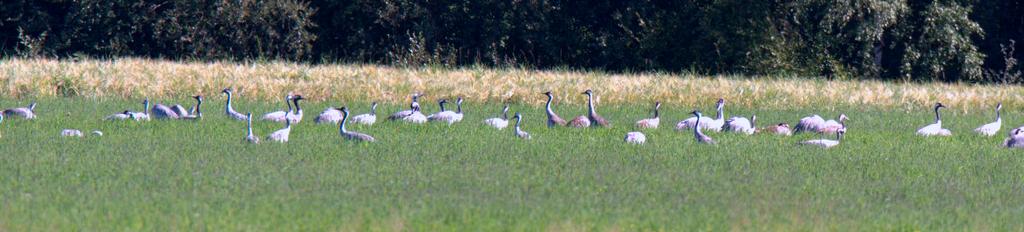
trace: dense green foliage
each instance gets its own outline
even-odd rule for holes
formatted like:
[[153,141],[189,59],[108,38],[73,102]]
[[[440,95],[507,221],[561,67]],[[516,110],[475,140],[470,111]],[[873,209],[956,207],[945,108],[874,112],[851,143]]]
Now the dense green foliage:
[[0,7],[0,47],[4,54],[118,56],[215,59],[278,58],[319,62],[333,60],[411,64],[432,63],[450,65],[470,64],[556,66],[617,70],[688,70],[706,73],[722,73],[822,75],[831,77],[935,80],[1018,81],[1020,68],[1013,65],[1022,55],[1008,53],[1011,40],[1024,41],[1024,5],[1019,1],[935,0],[845,0],[841,1],[807,0],[739,1],[686,0],[682,1],[632,0],[626,1],[384,0],[311,0],[227,1],[159,0],[127,1],[9,0]]
[[[450,127],[441,124],[411,125],[385,122],[369,127],[356,126],[351,129],[377,136],[378,144],[360,144],[342,140],[333,125],[314,125],[309,119],[326,104],[312,103],[306,107],[306,120],[294,127],[289,144],[244,144],[245,123],[228,119],[221,110],[223,97],[210,96],[204,121],[101,122],[104,115],[139,106],[138,101],[78,99],[43,99],[38,106],[38,120],[6,119],[0,126],[0,231],[48,230],[254,230],[265,231],[298,230],[386,231],[503,230],[596,230],[788,230],[1016,231],[1024,228],[1019,216],[1024,214],[1024,155],[998,146],[1002,138],[979,137],[968,130],[993,119],[991,112],[945,113],[944,124],[956,134],[948,138],[923,138],[912,135],[916,128],[932,121],[929,111],[902,112],[840,107],[838,112],[816,112],[832,118],[841,111],[851,116],[850,131],[842,144],[831,150],[795,146],[795,142],[818,137],[806,134],[788,137],[710,133],[720,144],[716,146],[696,145],[690,132],[676,132],[669,127],[686,116],[686,107],[665,105],[661,129],[646,131],[649,143],[643,146],[627,145],[621,141],[631,122],[648,114],[648,105],[601,106],[600,110],[613,124],[613,129],[546,129],[542,108],[514,105],[512,110],[525,113],[525,129],[533,135],[533,141],[516,140],[510,130],[497,131],[479,122],[500,110],[500,105],[467,104],[467,119]],[[794,122],[812,110],[756,110],[762,123]],[[104,131],[104,137],[59,138],[63,128]],[[280,109],[282,105],[239,101],[235,108],[263,112]],[[254,120],[258,135],[265,136],[282,125]],[[565,117],[584,113],[582,106],[557,106]],[[728,115],[748,115],[754,111],[726,106]],[[0,98],[0,107],[26,104]],[[1020,125],[1024,120],[1006,117],[1005,125]],[[381,106],[381,114],[396,111],[398,105]],[[351,103],[356,112],[366,112],[368,105]],[[435,105],[425,105],[427,111],[437,110]],[[1022,115],[1017,110],[1004,115]]]

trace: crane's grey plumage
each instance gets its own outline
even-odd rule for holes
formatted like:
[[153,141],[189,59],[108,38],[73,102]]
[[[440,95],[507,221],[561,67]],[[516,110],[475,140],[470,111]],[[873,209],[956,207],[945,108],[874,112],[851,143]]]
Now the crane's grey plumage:
[[718,132],[722,130],[725,121],[724,108],[725,100],[721,97],[716,103],[717,117],[714,119],[707,117],[702,118],[692,117],[679,122],[676,126],[676,130],[686,130],[691,128],[695,126],[699,126],[705,129]]
[[521,125],[522,117],[520,113],[516,112],[515,115],[516,122],[514,130],[515,135],[520,138],[525,139],[531,139],[531,138],[530,134],[525,131],[521,130]]
[[821,127],[825,125],[825,120],[819,115],[815,114],[807,117],[802,118],[797,124],[794,130],[794,133],[809,132],[818,132]]
[[174,112],[174,110],[167,106],[162,104],[155,104],[151,110],[152,114],[153,117],[157,119],[176,119],[179,117],[177,113]]
[[250,117],[237,112],[232,106],[232,100],[233,96],[232,91],[230,88],[226,88],[221,92],[227,95],[227,99],[225,107],[225,112],[228,116],[228,117],[236,120],[243,121],[249,120]]
[[587,95],[588,99],[588,113],[587,117],[590,122],[590,126],[610,127],[610,123],[602,117],[596,112],[596,108],[594,104],[593,97],[593,90],[588,89],[582,94]]
[[406,118],[403,118],[400,120],[409,123],[418,124],[422,124],[427,123],[427,117],[420,110],[420,105],[417,105],[413,107],[413,112],[408,114]]
[[733,117],[728,120],[726,120],[722,130],[735,132],[743,134],[752,135],[756,132],[756,115],[752,115],[750,119],[743,117]]
[[646,141],[646,137],[642,132],[638,132],[634,131],[636,132],[628,132],[625,137],[624,139],[626,143],[635,144],[644,144]]
[[82,137],[84,136],[82,132],[80,130],[72,129],[64,129],[63,131],[62,129],[61,136],[64,137]]
[[836,140],[822,139],[811,140],[805,141],[798,143],[801,145],[817,146],[826,149],[834,147],[838,145],[846,132],[846,128],[844,127],[835,131],[836,136]]
[[1024,148],[1024,129],[1018,128],[1014,128],[1016,129],[1011,130],[1009,134],[1007,139],[1005,139],[1003,143],[1003,147],[1010,148]]
[[423,97],[423,94],[416,93],[418,94],[412,94],[412,103],[411,101],[409,110],[405,110],[397,112],[393,114],[388,117],[388,120],[405,120],[405,118],[417,112],[420,107],[419,103],[418,102],[419,97]]
[[289,141],[290,133],[292,124],[292,120],[290,119],[286,119],[285,122],[285,127],[272,133],[265,138],[270,141],[274,141],[284,143]]
[[341,107],[336,109],[342,112],[343,117],[339,125],[339,132],[342,137],[348,140],[360,141],[371,142],[375,142],[375,138],[369,135],[352,131],[348,131],[345,126],[347,120],[349,116],[349,112],[347,107]]
[[[693,129],[695,138],[698,143],[707,144],[716,144],[716,142],[711,138],[703,133],[700,126],[693,126],[692,129]],[[695,120],[694,125],[700,125],[700,120],[702,120],[702,116],[701,112],[694,110],[696,111],[690,112],[695,116],[696,122]]]
[[443,99],[438,102],[440,109],[438,113],[432,114],[426,117],[430,121],[437,121],[446,122],[450,125],[457,122],[456,117],[456,112],[450,110],[446,110],[445,105],[447,103],[447,99]]
[[131,112],[132,118],[133,118],[137,121],[148,121],[150,120],[149,113],[149,109],[150,103],[148,98],[146,98],[143,102],[144,108],[143,106],[143,111],[137,112]]
[[201,108],[203,101],[203,96],[201,95],[197,95],[192,97],[196,100],[196,105],[192,108],[191,112],[188,113],[183,116],[179,115],[181,119],[190,119],[188,120],[202,119],[202,113]]
[[371,109],[369,113],[357,115],[352,117],[352,122],[357,124],[372,125],[375,123],[377,118],[376,114],[376,110],[378,103],[374,101],[371,105]]
[[247,128],[247,136],[243,139],[249,143],[254,144],[258,144],[259,142],[259,137],[254,134],[252,124],[251,117],[252,119],[252,113],[250,112],[246,114]]
[[658,100],[655,104],[653,112],[653,117],[640,120],[636,122],[636,126],[637,128],[646,129],[656,129],[659,127],[660,121],[660,116],[659,112],[661,104]]
[[328,107],[323,111],[314,119],[315,123],[319,124],[334,123],[339,123],[342,118],[341,111],[340,111],[333,107]]
[[121,113],[118,113],[110,115],[104,118],[104,120],[112,120],[110,121],[117,120],[126,120],[133,119],[133,115],[131,111],[126,110]]
[[457,96],[457,103],[456,101],[457,106],[457,110],[456,110],[455,114],[452,115],[452,118],[453,122],[458,122],[462,120],[464,115],[463,112],[462,108],[462,104],[464,100],[460,95],[458,98]]
[[845,114],[840,114],[837,120],[830,120],[826,121],[818,128],[817,132],[824,134],[834,134],[840,129],[846,128],[845,122],[849,120]]
[[486,125],[502,130],[508,126],[508,112],[510,108],[509,104],[505,104],[502,111],[501,117],[490,118],[483,121]]
[[548,97],[546,105],[546,112],[548,119],[547,123],[548,127],[563,126],[567,125],[567,121],[558,116],[552,109],[553,96],[552,92],[548,91],[549,92],[542,93]]
[[987,136],[993,136],[998,133],[999,130],[1001,130],[1002,121],[1001,118],[1001,112],[1002,105],[1000,101],[995,108],[996,118],[994,122],[983,125],[975,129],[974,131],[982,135]]
[[300,101],[306,99],[301,95],[295,95],[292,97],[292,101],[295,108],[294,109],[291,113],[287,114],[286,116],[293,124],[301,122],[304,116],[303,109],[301,108]]
[[946,108],[942,103],[936,103],[934,108],[935,118],[935,122],[919,129],[917,132],[918,135],[925,136],[951,136],[951,131],[942,127],[942,123],[939,111],[940,108]]
[[760,131],[762,131],[773,134],[786,136],[790,136],[792,135],[792,131],[788,123],[780,123],[778,124],[769,126]]
[[1,113],[9,117],[20,117],[26,119],[35,119],[36,117],[34,110],[37,104],[34,100],[26,107],[12,108],[3,110]]
[[283,110],[267,113],[262,116],[262,120],[277,122],[282,122],[286,120],[288,115],[292,113],[293,109],[291,101],[293,97],[291,93],[290,93],[285,96],[285,102],[287,106],[287,110]]

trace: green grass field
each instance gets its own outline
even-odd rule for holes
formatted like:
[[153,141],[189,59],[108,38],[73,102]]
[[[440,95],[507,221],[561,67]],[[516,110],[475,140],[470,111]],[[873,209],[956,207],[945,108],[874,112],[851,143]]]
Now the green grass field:
[[[840,106],[834,112],[821,109],[768,110],[742,109],[726,106],[727,115],[748,115],[756,111],[761,125],[786,121],[793,124],[801,117],[815,112],[830,119],[842,112],[850,116],[849,131],[841,146],[830,150],[796,146],[795,142],[818,137],[806,134],[789,137],[708,133],[720,143],[712,147],[695,143],[691,132],[677,132],[672,129],[693,107],[664,105],[661,129],[645,131],[649,144],[641,146],[623,144],[622,138],[636,120],[648,116],[648,105],[601,105],[599,111],[615,125],[610,129],[547,129],[542,107],[512,105],[526,117],[524,129],[534,135],[531,141],[515,139],[510,128],[500,131],[482,125],[482,119],[496,115],[501,105],[467,103],[467,119],[450,127],[440,124],[416,125],[383,121],[398,105],[382,105],[377,126],[349,128],[375,136],[378,143],[356,143],[342,140],[335,125],[315,125],[311,121],[327,103],[307,103],[305,120],[294,127],[289,144],[244,144],[245,122],[229,120],[223,113],[223,96],[208,96],[203,121],[104,122],[102,117],[126,109],[139,110],[138,100],[40,99],[37,121],[6,119],[0,126],[0,231],[49,230],[117,231],[122,230],[245,230],[274,231],[311,230],[352,231],[523,230],[527,231],[744,230],[1024,230],[1024,156],[1018,151],[999,148],[1008,128],[1024,124],[1019,108],[1005,111],[1004,130],[991,139],[970,133],[971,128],[992,121],[992,112],[944,112],[944,123],[955,135],[947,138],[923,138],[912,135],[917,128],[933,121],[929,110],[910,112]],[[280,104],[239,101],[235,109],[261,114],[279,108]],[[66,128],[104,131],[104,137],[60,138],[59,132]],[[563,117],[570,118],[585,112],[581,104],[556,108]],[[280,124],[255,121],[260,137],[280,128]],[[0,99],[0,106],[24,105],[27,100]],[[366,103],[351,103],[355,114],[369,110]],[[425,112],[436,111],[436,104],[425,104]],[[711,115],[710,102],[701,109]]]

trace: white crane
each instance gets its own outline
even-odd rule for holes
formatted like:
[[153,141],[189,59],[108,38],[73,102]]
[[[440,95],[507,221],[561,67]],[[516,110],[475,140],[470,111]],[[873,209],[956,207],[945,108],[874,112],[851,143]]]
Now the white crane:
[[838,145],[842,139],[846,131],[846,128],[841,128],[836,131],[837,136],[836,140],[822,139],[811,140],[805,141],[798,143],[801,145],[817,146],[826,149],[834,147]]
[[653,117],[651,118],[642,119],[636,122],[636,127],[642,129],[658,129],[660,122],[660,118],[659,111],[661,104],[658,100],[655,104],[653,112]]
[[376,109],[379,103],[375,102],[374,101],[371,105],[371,109],[369,113],[357,115],[352,117],[352,122],[357,124],[372,125],[375,123],[377,118],[376,113]]
[[516,112],[515,115],[516,122],[514,130],[515,135],[520,138],[523,139],[531,139],[531,138],[530,134],[525,131],[521,130],[521,125],[522,117],[520,113]]
[[290,93],[285,96],[285,102],[287,106],[287,110],[283,110],[267,113],[262,116],[262,120],[277,122],[284,122],[289,114],[291,114],[293,110],[291,101],[293,97],[291,93]]
[[508,126],[508,117],[509,105],[507,104],[506,103],[502,111],[501,117],[490,118],[483,121],[486,125],[502,130]]
[[994,122],[983,125],[975,129],[974,131],[982,135],[987,136],[994,136],[1001,128],[1002,122],[1001,117],[1001,113],[1000,113],[1002,106],[1001,102],[996,105],[995,111],[996,117]]
[[407,117],[411,115],[415,112],[417,112],[420,107],[419,103],[418,102],[419,97],[420,97],[424,96],[421,94],[413,94],[412,97],[412,101],[410,104],[410,109],[397,112],[388,117],[389,120],[403,120]]
[[413,112],[407,116],[401,119],[403,120],[403,121],[411,123],[419,124],[426,123],[428,120],[426,116],[420,111],[420,105],[419,107],[418,105],[413,108]]
[[149,107],[150,103],[148,98],[146,98],[143,102],[144,107],[143,111],[137,112],[130,112],[131,116],[137,121],[148,121],[150,120],[149,113]]
[[301,95],[294,95],[292,99],[293,103],[295,107],[293,112],[289,114],[286,115],[287,118],[293,122],[291,123],[298,123],[302,121],[303,117],[303,111],[300,105],[300,101],[306,99]]
[[737,132],[742,134],[753,135],[756,131],[756,115],[752,115],[750,119],[743,117],[733,117],[728,120],[726,120],[723,129],[727,131]]
[[255,135],[253,131],[252,122],[251,117],[252,119],[252,113],[250,112],[246,114],[247,128],[247,136],[243,140],[252,144],[258,144],[259,142],[259,137]]
[[272,133],[272,134],[268,135],[266,139],[270,141],[274,141],[283,143],[288,142],[291,129],[292,122],[290,119],[286,119],[285,122],[285,127]]
[[934,108],[935,118],[935,122],[919,129],[917,132],[918,135],[925,136],[951,136],[951,131],[942,127],[942,123],[939,111],[940,108],[946,108],[942,103],[936,103]]
[[721,131],[725,121],[724,116],[724,108],[725,100],[721,98],[716,102],[717,117],[713,119],[706,117],[702,118],[692,117],[679,122],[676,126],[676,130],[686,130],[695,126],[698,125],[704,129],[706,129],[717,132]]
[[646,141],[646,136],[641,132],[633,131],[635,132],[628,132],[623,140],[627,143],[634,144],[644,144]]

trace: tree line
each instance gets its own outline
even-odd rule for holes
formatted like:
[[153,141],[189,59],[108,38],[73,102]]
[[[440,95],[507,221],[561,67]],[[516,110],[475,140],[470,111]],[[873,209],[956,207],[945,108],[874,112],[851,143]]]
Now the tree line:
[[664,0],[261,0],[5,0],[0,6],[0,53],[5,56],[92,57],[134,56],[173,59],[281,59],[308,62],[364,62],[412,65],[508,65],[541,68],[561,67],[618,71],[690,71],[699,73],[780,74],[853,78],[1021,83],[1018,62],[1022,55],[1016,51],[1024,37],[1024,3],[1014,0]]

